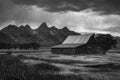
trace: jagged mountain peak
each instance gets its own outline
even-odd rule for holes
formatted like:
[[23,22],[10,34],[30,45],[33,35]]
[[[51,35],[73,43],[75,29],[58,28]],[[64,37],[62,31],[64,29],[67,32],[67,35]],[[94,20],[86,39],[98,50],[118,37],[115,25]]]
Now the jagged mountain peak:
[[15,25],[10,25],[12,24],[9,25],[6,27],[2,29],[13,29],[18,27]]
[[10,24],[6,27],[12,27],[10,26],[14,27],[18,27],[15,25]]
[[46,23],[47,22],[43,22],[39,27],[37,30],[44,30],[49,29]]
[[18,27],[19,29],[27,31],[28,30],[32,31],[31,27],[29,25],[25,25],[25,26],[22,25]]
[[46,24],[48,23],[44,22],[40,25],[48,25]]
[[31,29],[30,25],[26,24],[25,27],[27,29]]
[[50,30],[47,25],[45,21],[44,23],[43,23],[39,26],[40,27],[35,30],[35,31],[40,34],[42,33],[43,34],[50,34]]
[[71,31],[67,28],[69,27],[64,26],[66,27],[62,28],[62,30],[67,31]]
[[[42,45],[54,45],[62,43],[62,42],[68,35],[72,35],[76,34],[74,35],[78,34],[74,32],[69,30],[67,27],[65,27],[61,29],[59,29],[54,26],[53,25],[50,29],[47,25],[45,21],[44,23],[41,24],[40,27],[34,30],[32,29],[31,28],[29,25],[22,25],[18,27],[14,25],[9,25],[9,29],[7,26],[6,29],[3,29],[2,32],[6,34],[12,38],[12,39],[16,40],[17,43],[23,43],[36,42],[41,44]],[[14,27],[11,27],[12,26]]]
[[57,28],[54,26],[50,27],[53,28]]
[[19,28],[15,25],[10,25],[12,24],[9,25],[6,27],[0,30],[3,32],[8,33],[10,31],[12,31],[17,29]]
[[24,27],[25,26],[21,25],[17,28],[22,29],[24,29]]
[[54,26],[52,26],[51,28],[50,26],[50,30],[57,30],[59,29]]

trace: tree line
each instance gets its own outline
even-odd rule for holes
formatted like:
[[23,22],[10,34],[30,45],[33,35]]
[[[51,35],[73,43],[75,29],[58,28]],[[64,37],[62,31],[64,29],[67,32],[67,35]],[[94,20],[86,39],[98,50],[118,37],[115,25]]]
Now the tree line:
[[[114,47],[116,47],[117,42],[112,35],[108,34],[97,34],[96,38],[95,36],[96,44],[97,44],[104,49],[106,50],[104,51],[106,51]],[[35,50],[39,49],[41,45],[37,43],[33,42],[29,43],[16,43],[12,44],[10,43],[6,43],[0,42],[0,49],[35,49]]]
[[32,42],[33,43],[17,43],[13,44],[9,43],[0,43],[0,49],[32,49],[36,50],[40,48],[40,44]]
[[116,47],[117,43],[116,39],[114,39],[114,37],[112,35],[108,34],[98,34],[98,36],[96,38],[96,43],[106,51],[113,48],[118,48]]

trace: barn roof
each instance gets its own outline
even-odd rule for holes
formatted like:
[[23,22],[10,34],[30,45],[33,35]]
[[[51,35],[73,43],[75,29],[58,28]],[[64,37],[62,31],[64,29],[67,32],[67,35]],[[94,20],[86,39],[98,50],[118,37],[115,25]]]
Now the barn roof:
[[85,44],[89,41],[90,37],[94,35],[95,34],[85,34],[83,35],[71,35],[67,37],[67,39],[62,43],[65,44]]
[[85,44],[61,44],[53,47],[54,48],[75,48],[80,46]]

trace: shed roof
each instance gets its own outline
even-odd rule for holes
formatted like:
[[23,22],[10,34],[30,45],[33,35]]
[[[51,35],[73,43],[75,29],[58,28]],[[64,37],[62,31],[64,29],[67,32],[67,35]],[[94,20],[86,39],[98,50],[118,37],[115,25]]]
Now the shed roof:
[[65,44],[86,44],[89,40],[91,37],[92,36],[95,34],[85,34],[83,35],[71,35],[67,37],[67,39],[62,43]]
[[85,44],[61,44],[53,47],[54,48],[75,48],[80,46]]

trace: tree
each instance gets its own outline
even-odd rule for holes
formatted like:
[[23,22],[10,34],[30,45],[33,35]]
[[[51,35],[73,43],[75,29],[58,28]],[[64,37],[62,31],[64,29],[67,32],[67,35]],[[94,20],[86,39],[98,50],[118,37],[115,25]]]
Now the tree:
[[113,37],[112,35],[108,34],[98,34],[100,35],[96,36],[96,40],[97,44],[101,47],[106,51],[114,47],[116,47],[117,42]]

